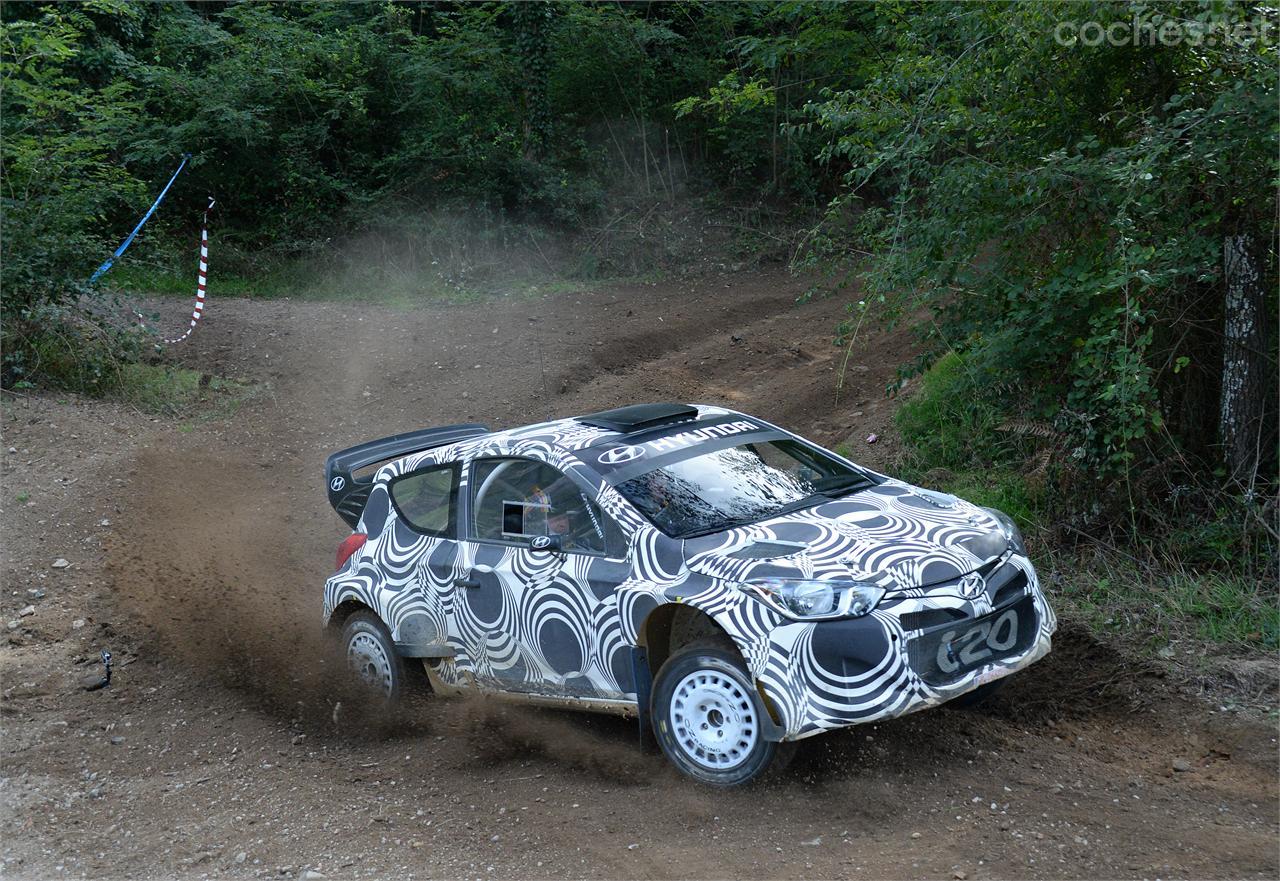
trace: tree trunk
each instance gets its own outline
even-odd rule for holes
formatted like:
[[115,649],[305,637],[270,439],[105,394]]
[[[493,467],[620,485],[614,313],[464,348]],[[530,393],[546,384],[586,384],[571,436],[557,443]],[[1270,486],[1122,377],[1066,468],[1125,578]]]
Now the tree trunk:
[[1224,243],[1225,308],[1220,433],[1224,459],[1230,481],[1252,488],[1256,479],[1262,453],[1267,369],[1263,328],[1264,312],[1264,295],[1250,235],[1227,236]]

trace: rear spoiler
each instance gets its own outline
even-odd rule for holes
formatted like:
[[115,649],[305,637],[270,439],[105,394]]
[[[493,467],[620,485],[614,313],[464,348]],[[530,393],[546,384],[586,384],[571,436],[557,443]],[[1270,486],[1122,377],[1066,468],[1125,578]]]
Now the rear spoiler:
[[376,463],[490,433],[488,426],[473,423],[453,425],[405,433],[369,442],[334,453],[326,460],[325,473],[329,502],[341,518],[354,529],[357,525],[373,487],[373,475],[354,477],[353,472]]

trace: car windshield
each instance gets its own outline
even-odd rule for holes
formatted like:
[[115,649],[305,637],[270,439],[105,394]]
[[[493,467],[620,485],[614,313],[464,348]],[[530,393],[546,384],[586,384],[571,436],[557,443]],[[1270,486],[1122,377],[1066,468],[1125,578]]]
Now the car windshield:
[[698,455],[657,467],[618,484],[617,489],[665,534],[678,538],[689,538],[755,522],[862,489],[875,483],[871,477],[822,452],[790,439],[743,444]]

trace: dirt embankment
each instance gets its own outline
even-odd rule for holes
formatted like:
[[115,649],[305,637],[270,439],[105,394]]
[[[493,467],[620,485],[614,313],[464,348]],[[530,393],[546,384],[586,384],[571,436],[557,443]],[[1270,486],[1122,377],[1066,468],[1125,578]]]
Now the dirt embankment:
[[[305,877],[458,877],[1277,877],[1277,751],[1274,728],[1181,697],[1175,685],[1065,626],[1052,656],[1018,678],[986,712],[938,711],[807,741],[789,775],[763,790],[721,793],[697,788],[636,747],[633,722],[512,709],[481,701],[412,703],[401,717],[387,720],[338,687],[317,630],[320,588],[344,529],[325,503],[320,468],[327,453],[359,440],[429,424],[477,420],[501,427],[649,399],[728,403],[832,443],[856,437],[854,455],[885,468],[896,449],[885,386],[911,346],[907,334],[867,334],[852,352],[839,405],[834,390],[843,353],[830,342],[844,304],[834,299],[794,304],[804,285],[781,274],[748,274],[669,284],[616,286],[578,295],[405,311],[316,303],[215,301],[194,338],[172,355],[187,366],[264,384],[231,418],[169,424],[123,408],[43,397],[6,397],[3,507],[6,640],[0,720],[4,728],[0,859],[8,877]],[[110,688],[86,693],[78,680],[98,668],[97,650],[109,647],[120,664]],[[183,305],[160,304],[177,321]]]

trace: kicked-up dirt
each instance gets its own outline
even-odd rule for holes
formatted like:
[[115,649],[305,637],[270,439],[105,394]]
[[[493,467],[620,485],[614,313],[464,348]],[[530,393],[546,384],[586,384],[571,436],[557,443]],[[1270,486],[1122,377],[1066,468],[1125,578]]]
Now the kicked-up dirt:
[[[768,784],[741,791],[709,791],[681,778],[658,756],[640,750],[634,721],[506,707],[490,701],[415,699],[392,719],[345,689],[319,631],[321,588],[345,529],[326,504],[321,468],[328,453],[363,440],[427,425],[475,420],[502,427],[652,399],[728,403],[832,444],[850,439],[853,457],[887,468],[897,447],[885,387],[913,350],[909,334],[864,331],[847,356],[831,342],[843,303],[821,297],[796,305],[804,284],[779,273],[752,273],[407,311],[342,304],[213,300],[202,326],[170,356],[185,366],[258,384],[258,391],[231,413],[179,421],[58,395],[4,396],[2,652],[0,656],[0,866],[8,878],[402,877],[776,878],[1275,878],[1279,876],[1276,724],[1193,698],[1163,671],[1125,657],[1065,621],[1051,656],[1018,676],[985,708],[935,711],[804,741],[790,769]],[[93,691],[103,648],[115,658],[112,684]],[[187,304],[166,300],[155,307],[179,326]]]

